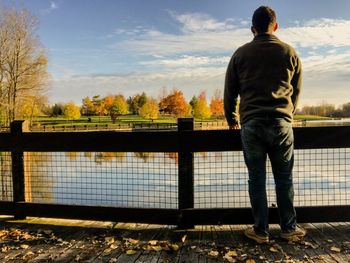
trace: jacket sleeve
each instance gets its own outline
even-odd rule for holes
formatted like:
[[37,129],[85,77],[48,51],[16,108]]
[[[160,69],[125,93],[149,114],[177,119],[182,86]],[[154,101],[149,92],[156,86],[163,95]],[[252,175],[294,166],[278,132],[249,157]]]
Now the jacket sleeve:
[[239,123],[239,115],[237,111],[237,107],[239,91],[239,82],[238,77],[237,70],[235,66],[235,55],[233,55],[229,63],[226,73],[225,81],[224,96],[224,110],[226,119],[229,126],[231,126]]
[[291,83],[293,87],[292,102],[294,107],[293,112],[293,114],[295,114],[297,107],[300,93],[302,84],[302,67],[301,62],[298,56],[297,55],[295,61],[294,75],[293,75]]

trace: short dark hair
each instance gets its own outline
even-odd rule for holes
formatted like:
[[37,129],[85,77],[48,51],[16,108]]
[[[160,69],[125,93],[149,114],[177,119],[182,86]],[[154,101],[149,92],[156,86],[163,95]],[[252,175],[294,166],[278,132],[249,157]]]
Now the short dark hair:
[[276,22],[276,15],[275,11],[271,8],[267,6],[261,6],[257,9],[256,9],[253,15],[252,19],[252,23],[253,27],[257,30],[258,33],[261,33],[268,32],[270,26],[274,25]]

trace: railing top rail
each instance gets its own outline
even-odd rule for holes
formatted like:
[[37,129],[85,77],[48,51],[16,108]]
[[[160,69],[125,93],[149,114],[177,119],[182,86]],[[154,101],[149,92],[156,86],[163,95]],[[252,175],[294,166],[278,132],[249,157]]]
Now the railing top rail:
[[[241,150],[240,130],[208,130],[206,131],[164,131],[160,132],[156,131],[126,132],[105,131],[93,132],[66,132],[48,133],[44,132],[32,133],[27,132],[21,133],[0,133],[0,151],[41,151],[45,152],[66,151],[83,151],[128,152],[177,152],[183,150],[194,152],[217,151],[230,151]],[[350,147],[350,126],[339,126],[337,127],[323,127],[301,128],[294,128],[295,140],[295,149],[301,149],[334,148],[345,148]]]

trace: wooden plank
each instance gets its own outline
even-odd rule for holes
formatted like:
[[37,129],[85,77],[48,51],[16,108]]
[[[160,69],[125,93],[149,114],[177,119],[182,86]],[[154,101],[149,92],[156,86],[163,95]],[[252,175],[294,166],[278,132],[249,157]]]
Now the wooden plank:
[[113,207],[91,206],[68,205],[50,204],[24,203],[4,202],[0,202],[0,213],[7,214],[18,214],[23,213],[28,216],[52,217],[56,218],[79,219],[110,221],[130,222],[149,223],[171,224],[175,225],[177,222],[177,210],[173,209],[154,209],[132,208],[119,208]]

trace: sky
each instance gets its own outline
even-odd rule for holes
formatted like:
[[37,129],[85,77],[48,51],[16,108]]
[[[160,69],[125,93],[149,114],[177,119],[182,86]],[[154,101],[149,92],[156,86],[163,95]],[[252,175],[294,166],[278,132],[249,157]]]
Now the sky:
[[92,0],[0,0],[3,6],[28,9],[31,13],[38,17],[39,25],[37,32],[42,44],[46,48],[49,61],[49,71],[51,75],[51,87],[47,94],[51,103],[75,101],[79,105],[83,97],[97,95],[104,96],[121,93],[128,97],[144,91],[149,95],[157,98],[165,88],[170,92],[174,87],[182,90],[188,100],[205,89],[208,100],[217,89],[223,91],[225,73],[230,57],[238,47],[252,40],[253,36],[250,31],[252,12],[261,5],[271,6],[276,12],[279,28],[275,34],[283,41],[293,46],[301,57],[303,68],[303,86],[299,106],[316,105],[327,102],[338,105],[350,102],[350,1],[346,0],[280,0],[272,1],[246,0]]

